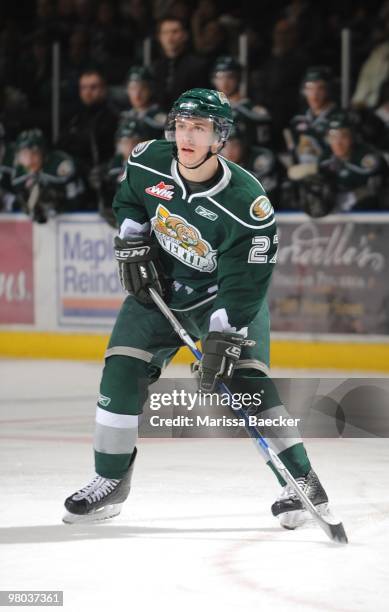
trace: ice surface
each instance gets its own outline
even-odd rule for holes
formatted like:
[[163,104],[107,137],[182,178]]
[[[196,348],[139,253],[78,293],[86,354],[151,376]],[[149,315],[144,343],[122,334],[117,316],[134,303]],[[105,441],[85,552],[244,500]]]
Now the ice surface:
[[[278,492],[278,485],[249,439],[141,440],[131,495],[120,517],[100,525],[67,526],[61,523],[63,498],[87,482],[93,473],[91,445],[96,394],[100,375],[100,364],[82,362],[0,361],[0,468],[1,478],[0,533],[0,589],[64,590],[64,610],[77,611],[142,612],[148,610],[176,612],[198,610],[215,612],[268,611],[380,612],[388,609],[389,587],[388,553],[389,543],[389,445],[386,439],[307,440],[307,447],[314,465],[329,494],[333,509],[343,520],[351,544],[343,548],[330,543],[321,529],[312,524],[295,532],[282,531],[268,509]],[[183,375],[181,367],[173,375]]]

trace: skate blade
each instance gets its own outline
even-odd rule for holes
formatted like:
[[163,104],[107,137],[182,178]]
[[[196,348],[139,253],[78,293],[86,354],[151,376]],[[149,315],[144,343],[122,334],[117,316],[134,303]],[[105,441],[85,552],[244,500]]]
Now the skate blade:
[[61,520],[66,524],[70,524],[91,523],[97,522],[113,518],[120,514],[121,510],[123,504],[112,504],[97,510],[97,511],[82,515],[78,515],[67,511]]
[[[303,509],[289,512],[286,512],[280,515],[279,516],[280,525],[284,528],[289,530],[293,530],[301,526],[311,519],[309,512]],[[325,503],[319,504],[315,507],[320,515],[327,516],[328,510],[328,504],[326,501]]]

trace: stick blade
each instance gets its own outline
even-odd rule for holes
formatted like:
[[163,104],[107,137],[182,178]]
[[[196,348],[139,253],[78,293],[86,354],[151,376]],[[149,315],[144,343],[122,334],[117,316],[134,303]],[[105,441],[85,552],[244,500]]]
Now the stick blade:
[[332,541],[336,543],[343,544],[347,544],[348,540],[343,524],[339,521],[332,517],[318,516],[322,527]]

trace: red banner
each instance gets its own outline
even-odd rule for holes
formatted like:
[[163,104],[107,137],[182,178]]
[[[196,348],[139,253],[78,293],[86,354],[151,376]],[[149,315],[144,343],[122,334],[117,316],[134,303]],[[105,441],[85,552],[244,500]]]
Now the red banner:
[[0,323],[34,323],[34,291],[33,268],[33,252],[32,223],[27,220],[5,220],[0,222]]

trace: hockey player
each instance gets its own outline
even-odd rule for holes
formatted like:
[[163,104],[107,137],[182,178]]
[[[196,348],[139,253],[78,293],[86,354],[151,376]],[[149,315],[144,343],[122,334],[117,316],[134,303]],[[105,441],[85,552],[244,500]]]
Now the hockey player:
[[271,139],[271,118],[268,111],[264,106],[256,105],[247,97],[240,93],[241,74],[242,70],[240,63],[231,56],[220,56],[215,63],[212,74],[212,82],[216,89],[224,93],[229,100],[235,125],[243,132],[247,134],[250,144],[261,146],[269,146]]
[[15,162],[15,171],[12,178],[12,185],[24,210],[32,216],[33,220],[39,223],[45,223],[49,217],[58,212],[70,212],[78,209],[79,203],[79,197],[83,190],[83,186],[77,175],[75,165],[72,158],[62,151],[49,151],[41,130],[32,128],[21,133],[16,140]]
[[288,171],[289,177],[293,180],[297,180],[311,173],[311,164],[317,163],[321,155],[330,150],[326,141],[326,135],[328,123],[333,115],[339,110],[334,102],[331,88],[332,80],[330,70],[324,66],[312,66],[306,71],[302,85],[302,94],[306,101],[308,108],[304,114],[299,114],[293,117],[290,124],[290,130],[286,132],[288,148],[292,155],[293,162]]
[[285,173],[283,167],[273,152],[268,147],[249,146],[246,135],[238,126],[234,125],[231,130],[230,136],[223,149],[223,156],[227,159],[239,165],[248,170],[258,178],[272,202],[277,202],[277,210],[281,208],[280,204],[283,178]]
[[125,170],[128,158],[135,146],[146,139],[147,129],[141,121],[131,118],[133,119],[127,119],[120,123],[115,137],[116,149],[116,153],[108,165],[108,172],[107,172],[110,182],[115,185],[115,191],[118,184],[120,184],[120,180]]
[[13,192],[11,182],[15,170],[13,165],[14,157],[14,144],[6,142],[6,136],[3,124],[0,122],[0,211],[5,212],[11,212],[15,210],[15,195]]
[[[121,280],[128,294],[119,313],[107,348],[97,407],[94,444],[96,476],[84,487],[66,499],[64,521],[69,523],[103,519],[118,515],[129,492],[136,454],[137,426],[149,383],[156,380],[182,344],[166,319],[152,302],[147,288],[153,287],[167,302],[178,318],[193,337],[202,340],[203,356],[200,366],[200,389],[213,392],[220,380],[227,382],[233,392],[256,392],[264,389],[262,415],[274,418],[287,414],[269,376],[269,320],[266,295],[276,258],[277,238],[274,211],[260,183],[250,173],[219,155],[229,135],[233,122],[230,104],[223,93],[205,89],[193,89],[182,94],[174,104],[167,121],[166,141],[148,141],[136,146],[129,159],[124,178],[112,204],[121,230],[114,244]],[[312,468],[296,427],[272,440],[272,445],[314,504],[320,507],[327,504],[327,496]],[[306,515],[299,500],[289,486],[285,485],[271,509],[285,527],[293,528],[304,522]]]
[[166,115],[162,110],[158,104],[153,101],[153,78],[149,69],[141,66],[133,66],[130,70],[127,79],[127,93],[131,108],[130,110],[121,112],[120,119],[121,122],[135,119],[144,124],[144,130],[149,132],[147,138],[162,138],[164,127],[166,120]]
[[385,159],[381,153],[368,144],[358,140],[352,120],[346,112],[340,112],[329,121],[327,136],[331,151],[329,155],[324,155],[320,161],[318,171],[323,180],[331,186],[334,194],[333,203],[333,212],[347,212],[361,210],[376,210],[383,207],[388,208],[387,198],[382,197],[383,189],[387,186],[388,176],[388,167]]
[[135,119],[128,119],[120,123],[115,136],[116,150],[116,154],[109,163],[102,185],[103,198],[104,206],[100,213],[107,222],[113,227],[117,227],[112,208],[112,200],[116,191],[120,184],[122,176],[125,171],[128,158],[135,146],[146,139],[148,131],[145,124]]

